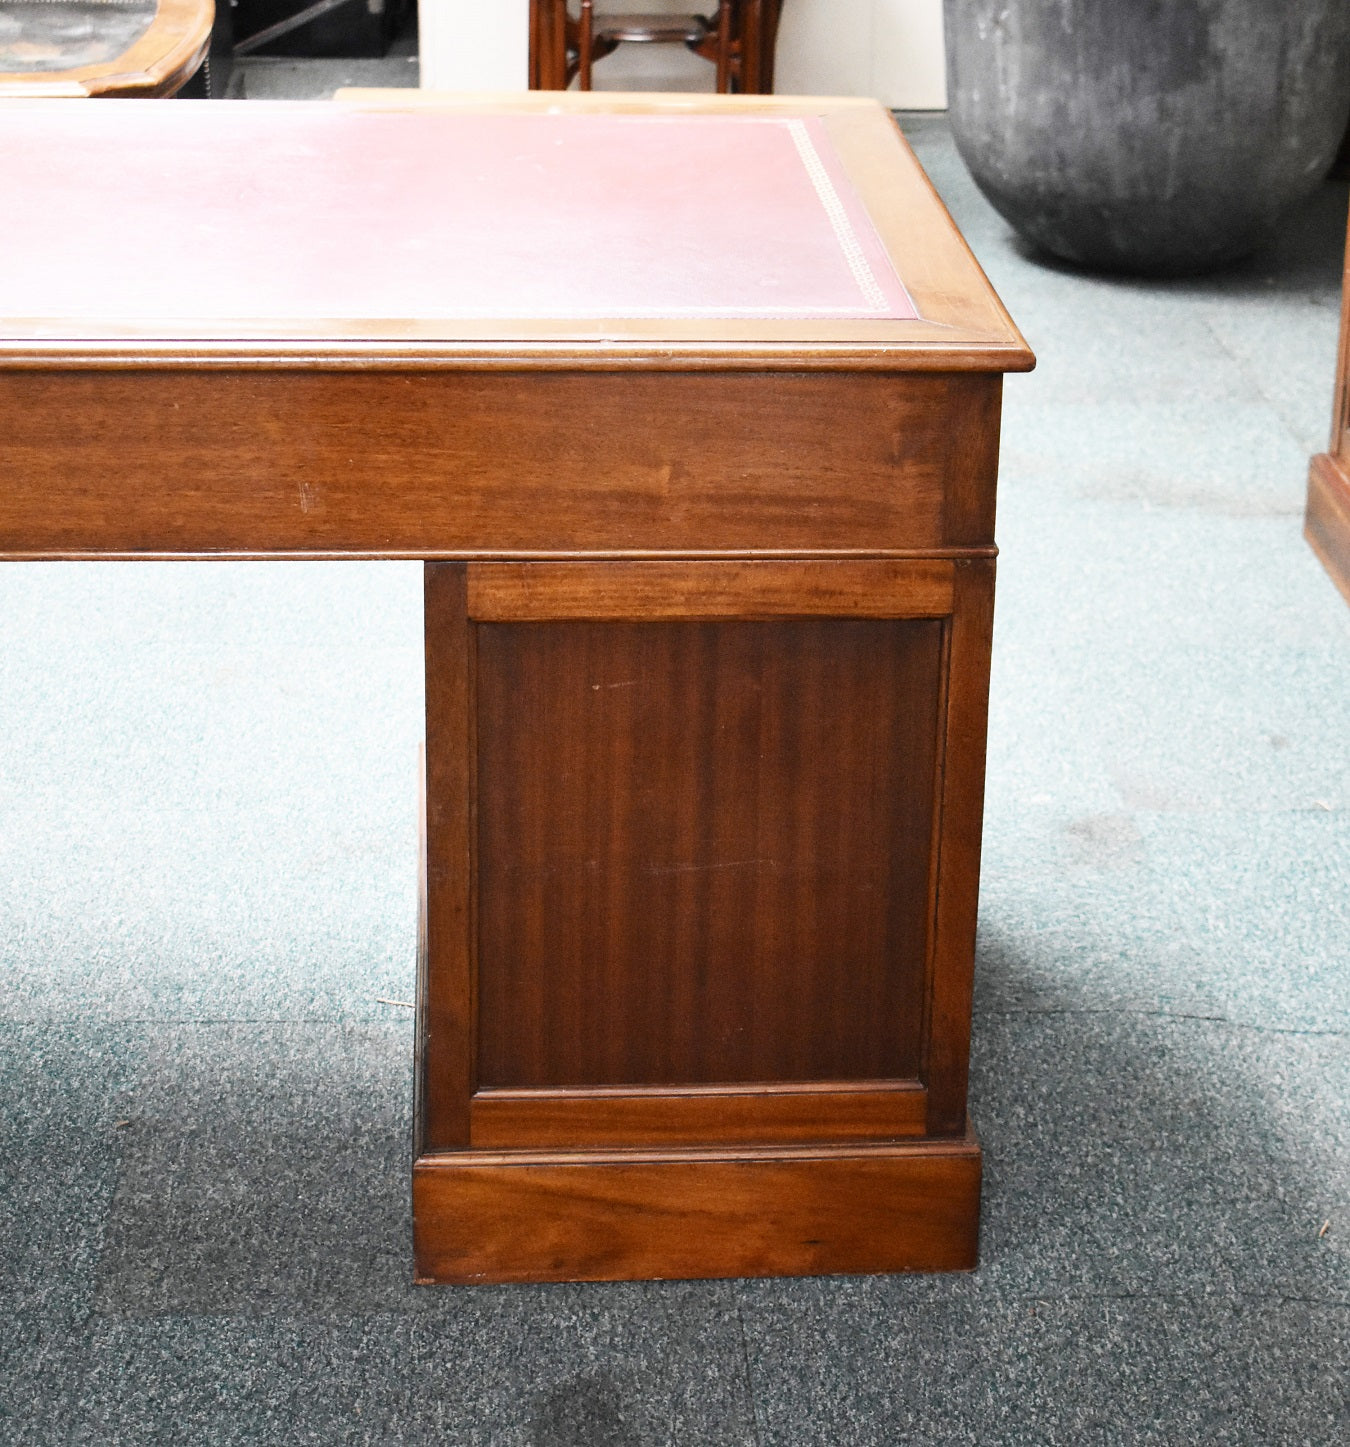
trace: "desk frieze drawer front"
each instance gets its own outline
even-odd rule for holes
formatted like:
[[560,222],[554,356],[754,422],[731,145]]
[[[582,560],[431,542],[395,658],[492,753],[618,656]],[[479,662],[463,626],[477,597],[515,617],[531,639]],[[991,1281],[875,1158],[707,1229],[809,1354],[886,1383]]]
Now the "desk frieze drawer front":
[[[428,564],[427,934],[419,1024],[422,1041],[419,1259],[430,1276],[476,1280],[473,1263],[446,1264],[450,1212],[542,1211],[560,1244],[551,1266],[532,1260],[521,1276],[686,1275],[678,1250],[649,1272],[651,1245],[625,1238],[624,1211],[665,1211],[667,1187],[695,1178],[780,1217],[785,1269],[884,1270],[973,1263],[980,1161],[964,1112],[984,699],[992,566],[988,559],[806,560]],[[928,1197],[927,1219],[944,1223],[928,1246],[878,1244],[869,1265],[826,1219],[851,1207],[821,1182],[836,1177],[876,1199]],[[485,1279],[516,1279],[508,1240],[486,1233],[477,1263]],[[782,1187],[801,1205],[798,1214],[768,1198]],[[762,1242],[733,1263],[753,1275]]]
[[[215,369],[89,369],[0,371],[1,553],[18,556],[267,554],[434,557],[590,553],[913,551],[990,545],[1001,378],[987,375],[747,373],[597,373]],[[371,418],[379,418],[378,444],[370,443]]]

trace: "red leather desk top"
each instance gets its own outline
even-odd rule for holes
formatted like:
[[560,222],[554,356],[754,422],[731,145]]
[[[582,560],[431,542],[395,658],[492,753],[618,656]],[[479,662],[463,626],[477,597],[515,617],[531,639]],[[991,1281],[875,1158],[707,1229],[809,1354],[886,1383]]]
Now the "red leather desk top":
[[124,102],[115,105],[38,102],[4,108],[0,129],[0,333],[39,336],[76,336],[83,325],[116,332],[122,322],[172,338],[177,325],[215,321],[249,335],[308,320],[351,319],[368,337],[406,320],[647,318],[694,319],[912,319],[917,314],[821,122],[809,117],[361,111],[341,104]]

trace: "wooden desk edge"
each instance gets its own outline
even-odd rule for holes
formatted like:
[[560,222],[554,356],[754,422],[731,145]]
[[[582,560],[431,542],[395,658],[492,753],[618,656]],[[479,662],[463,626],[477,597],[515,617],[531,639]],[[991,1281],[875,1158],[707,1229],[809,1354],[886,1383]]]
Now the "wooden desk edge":
[[147,339],[143,344],[132,338],[45,339],[0,336],[0,368],[12,370],[161,370],[182,367],[240,370],[426,370],[442,368],[488,371],[710,371],[754,371],[758,370],[1023,373],[1035,369],[1035,356],[1023,342],[991,343],[975,338],[877,346],[800,342],[788,345],[707,340],[648,345],[641,342],[484,340],[422,341],[294,339]]
[[42,72],[0,72],[0,98],[37,99],[95,97],[114,92],[120,97],[158,98],[176,93],[199,68],[208,51],[215,14],[214,0],[161,0],[150,26],[123,53],[108,61],[62,71]]

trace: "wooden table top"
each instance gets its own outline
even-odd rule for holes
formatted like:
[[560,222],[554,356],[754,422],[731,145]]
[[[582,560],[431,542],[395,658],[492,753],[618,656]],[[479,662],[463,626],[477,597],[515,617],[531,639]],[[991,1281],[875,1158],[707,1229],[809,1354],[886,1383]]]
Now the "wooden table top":
[[886,113],[872,101],[532,94],[482,98],[400,92],[347,92],[337,103],[135,104],[99,109],[0,102],[0,189],[10,200],[0,239],[0,366],[95,364],[157,357],[214,364],[302,357],[315,365],[438,361],[564,367],[635,361],[658,367],[766,366],[1009,371],[1030,367],[1032,357]]
[[174,94],[198,70],[208,48],[215,14],[214,0],[0,0],[0,96],[75,98],[98,96],[155,97]]

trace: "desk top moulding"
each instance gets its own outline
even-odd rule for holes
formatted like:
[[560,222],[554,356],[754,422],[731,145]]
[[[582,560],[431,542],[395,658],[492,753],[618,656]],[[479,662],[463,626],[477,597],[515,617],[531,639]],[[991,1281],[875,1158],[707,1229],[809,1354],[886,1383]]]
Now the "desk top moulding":
[[0,95],[33,98],[131,97],[150,98],[174,95],[197,72],[208,52],[215,10],[212,0],[0,0]]

